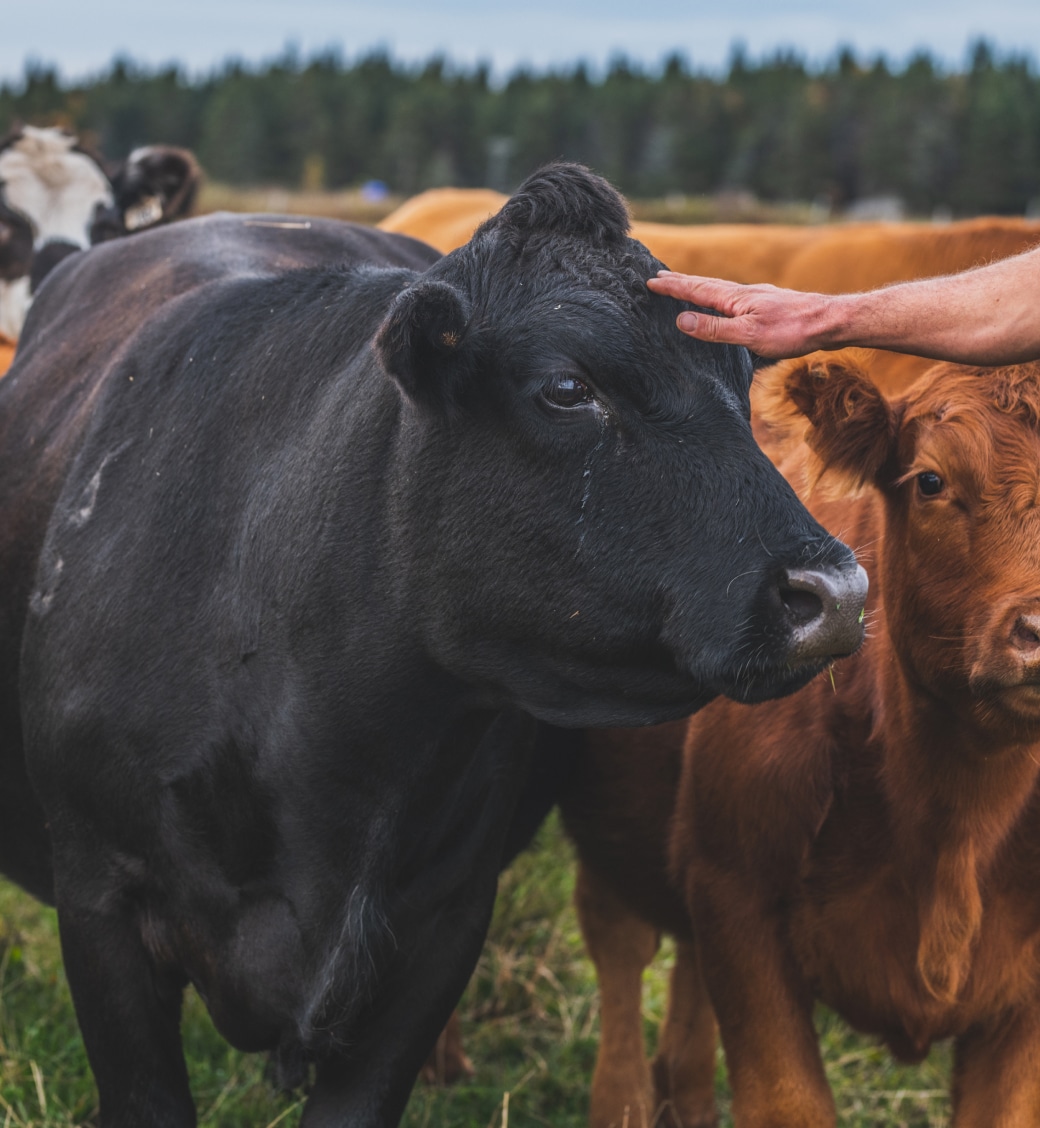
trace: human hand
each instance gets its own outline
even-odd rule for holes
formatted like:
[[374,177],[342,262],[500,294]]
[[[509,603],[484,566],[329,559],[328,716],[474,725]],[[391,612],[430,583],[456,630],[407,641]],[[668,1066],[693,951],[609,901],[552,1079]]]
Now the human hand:
[[774,359],[801,356],[817,349],[828,347],[826,314],[836,299],[823,295],[782,289],[766,284],[744,285],[719,279],[662,271],[646,282],[651,291],[720,311],[718,315],[684,311],[677,319],[677,327],[689,336],[711,342],[744,345],[760,356]]

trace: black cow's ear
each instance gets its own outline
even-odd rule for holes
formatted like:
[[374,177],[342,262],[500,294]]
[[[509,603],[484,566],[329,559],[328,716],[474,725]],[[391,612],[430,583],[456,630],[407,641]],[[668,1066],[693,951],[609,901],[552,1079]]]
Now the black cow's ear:
[[135,150],[127,160],[109,171],[119,209],[127,232],[132,232],[190,214],[201,180],[201,170],[191,151],[170,146],[155,145]]
[[411,399],[423,403],[448,401],[457,387],[465,365],[465,342],[471,314],[468,301],[460,291],[444,281],[420,281],[400,294],[375,336],[374,345],[378,357],[385,370]]

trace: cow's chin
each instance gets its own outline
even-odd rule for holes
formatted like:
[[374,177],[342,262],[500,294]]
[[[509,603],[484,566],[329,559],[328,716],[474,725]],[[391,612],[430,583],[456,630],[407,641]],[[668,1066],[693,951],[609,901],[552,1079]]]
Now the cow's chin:
[[989,699],[996,707],[999,713],[1005,715],[1018,726],[1028,726],[1034,730],[1032,739],[1040,739],[1040,684],[1033,682],[1026,682],[1001,688]]
[[656,724],[692,715],[719,696],[724,696],[743,704],[754,704],[789,695],[801,689],[828,667],[828,660],[814,659],[757,669],[752,672],[744,670],[735,675],[719,674],[709,679],[707,685],[697,679],[686,680],[676,677],[667,688],[672,691],[661,696],[631,690],[620,700],[612,694],[601,697],[585,688],[582,703],[572,699],[562,710],[550,702],[524,708],[540,719],[564,727],[630,727]]
[[741,704],[755,704],[789,695],[803,688],[830,665],[830,660],[812,659],[807,661],[785,663],[779,666],[758,670],[730,684],[716,686],[719,693]]
[[509,700],[493,700],[496,707],[506,703],[557,727],[634,727],[658,724],[694,714],[720,695],[744,703],[756,703],[785,696],[799,690],[828,666],[830,659],[817,658],[750,664],[747,660],[716,662],[681,662],[665,651],[655,665],[638,666],[581,664],[570,657],[565,665],[550,655],[542,655],[539,667],[511,671],[503,680]]
[[1009,663],[992,663],[987,666],[980,662],[971,670],[968,680],[968,687],[971,712],[978,724],[998,737],[1032,741],[1040,740],[1040,671],[1034,669],[1024,670]]
[[563,728],[626,728],[653,725],[683,718],[697,712],[718,696],[714,691],[700,687],[699,692],[692,691],[673,702],[667,702],[634,699],[620,700],[614,695],[599,697],[594,694],[583,694],[581,700],[574,700],[563,704],[553,701],[530,699],[519,702],[519,707],[539,720]]

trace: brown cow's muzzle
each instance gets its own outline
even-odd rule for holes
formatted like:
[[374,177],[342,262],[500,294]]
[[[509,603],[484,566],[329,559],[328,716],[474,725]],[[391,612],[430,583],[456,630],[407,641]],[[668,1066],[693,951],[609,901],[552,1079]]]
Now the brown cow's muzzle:
[[780,599],[791,625],[792,639],[788,659],[793,662],[817,661],[843,657],[853,653],[861,645],[864,635],[863,619],[868,580],[865,570],[856,563],[845,567],[829,569],[788,569],[780,581]]
[[1023,719],[1040,720],[1040,599],[1007,608],[995,618],[993,628],[983,633],[979,652],[970,672],[970,686],[975,696],[989,698]]

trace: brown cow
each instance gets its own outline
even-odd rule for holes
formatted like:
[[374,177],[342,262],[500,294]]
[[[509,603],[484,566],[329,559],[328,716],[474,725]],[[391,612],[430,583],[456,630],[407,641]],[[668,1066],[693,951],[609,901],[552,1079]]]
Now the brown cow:
[[778,283],[790,260],[801,251],[815,244],[829,229],[818,225],[716,223],[697,225],[683,225],[635,221],[632,226],[633,236],[652,248],[653,253],[673,271],[717,277],[743,283]]
[[[954,1128],[1033,1128],[1040,1123],[1040,761],[1040,364],[985,371],[940,364],[902,396],[887,402],[861,372],[836,361],[779,365],[772,375],[806,425],[806,443],[787,452],[784,468],[805,495],[817,475],[863,489],[857,499],[813,497],[815,516],[860,547],[872,577],[870,640],[859,653],[791,698],[747,709],[720,700],[689,720],[677,797],[673,782],[680,753],[676,727],[591,737],[565,814],[583,861],[578,906],[603,982],[603,1042],[593,1095],[593,1123],[640,1123],[640,1111],[668,1097],[684,1126],[714,1124],[712,1006],[717,1014],[740,1128],[830,1128],[836,1119],[812,1024],[812,1000],[820,998],[860,1029],[877,1035],[902,1059],[919,1060],[937,1039],[954,1039]],[[638,972],[655,947],[655,928],[681,936],[671,1009],[656,1067],[656,1098],[639,1049]],[[704,976],[689,934],[693,919]]]
[[[904,281],[955,273],[1023,252],[1040,243],[1040,223],[1012,217],[983,217],[939,226],[927,223],[869,224],[824,228],[819,238],[798,249],[775,278],[765,279],[786,288],[832,294],[858,292]],[[856,350],[847,355],[870,372],[872,381],[888,394],[903,391],[934,362],[914,356],[878,350]]]
[[952,273],[1022,252],[1040,242],[1040,223],[1013,217],[982,217],[941,225],[930,223],[873,223],[816,228],[820,237],[795,251],[778,275],[778,283],[786,287],[826,293],[854,292],[918,278]]
[[436,188],[428,190],[406,201],[377,224],[380,229],[417,238],[446,254],[468,242],[479,225],[490,216],[498,212],[509,197],[489,189]]
[[[634,221],[631,235],[649,247],[654,255],[674,270],[716,276],[739,282],[778,282],[793,256],[816,241],[827,229],[823,227],[773,224],[721,224],[687,225]],[[421,239],[445,253],[469,241],[477,226],[501,207],[508,197],[488,189],[432,188],[408,200],[378,224],[381,229]]]

